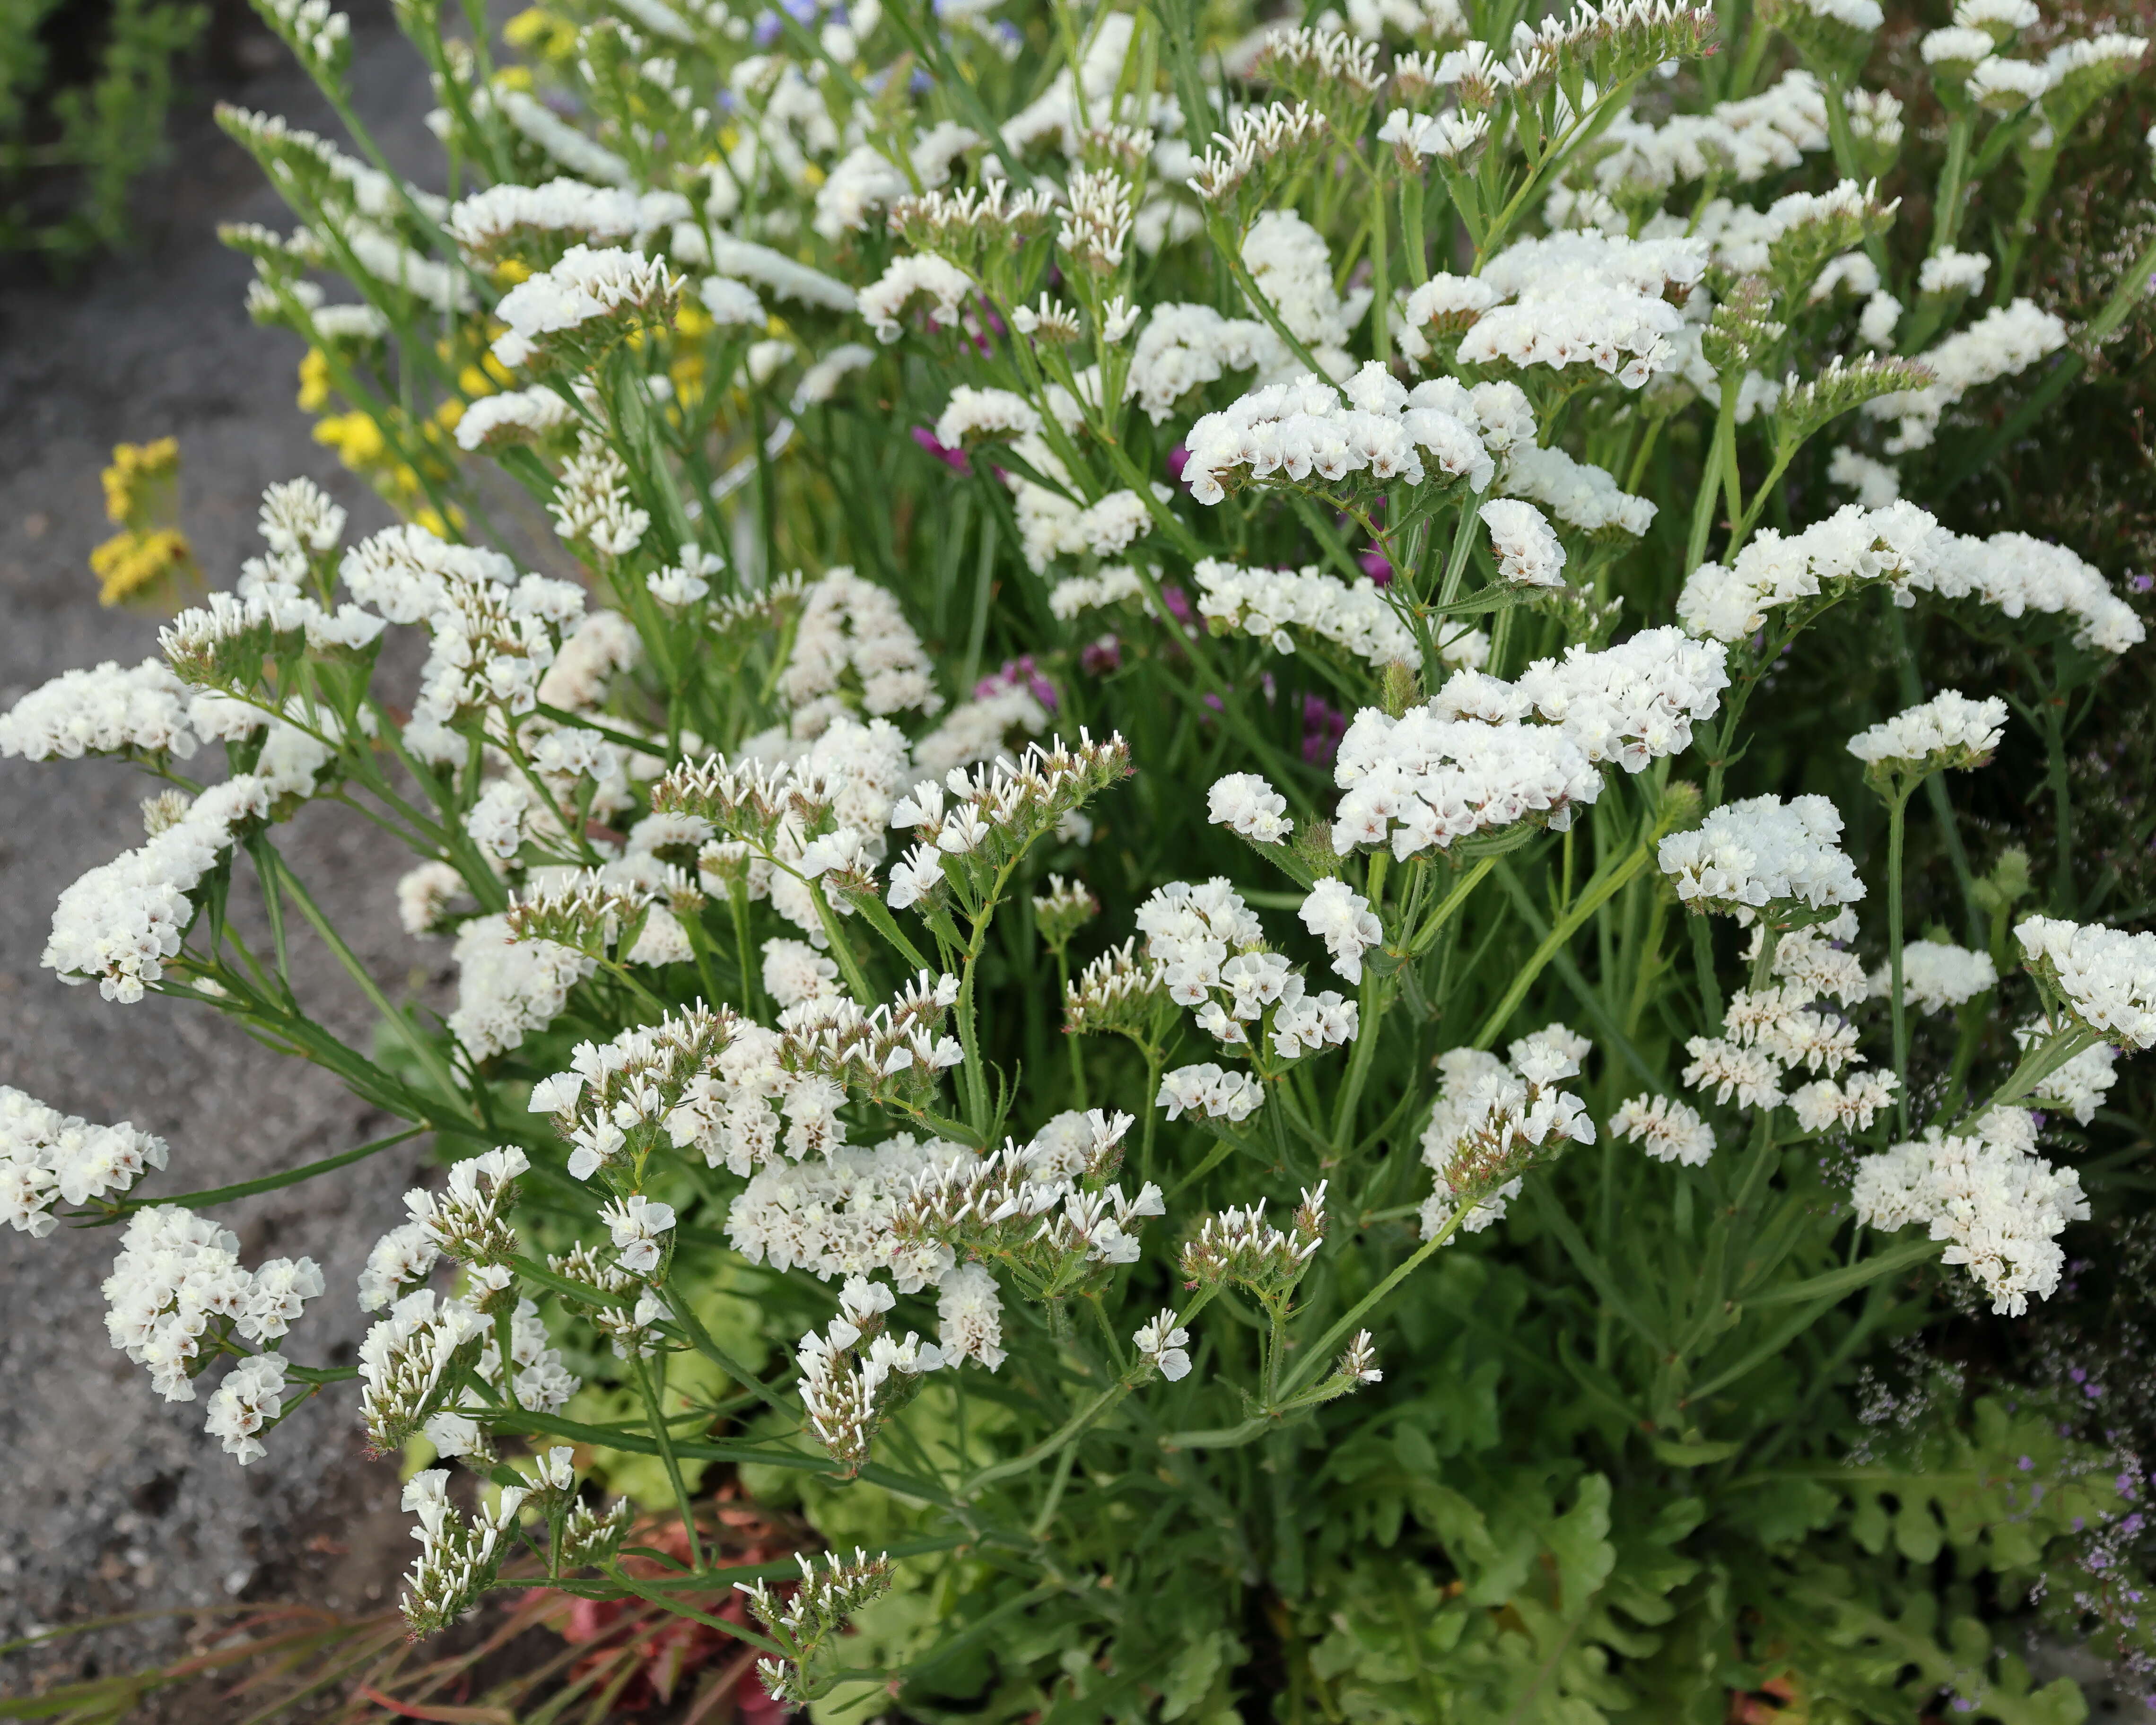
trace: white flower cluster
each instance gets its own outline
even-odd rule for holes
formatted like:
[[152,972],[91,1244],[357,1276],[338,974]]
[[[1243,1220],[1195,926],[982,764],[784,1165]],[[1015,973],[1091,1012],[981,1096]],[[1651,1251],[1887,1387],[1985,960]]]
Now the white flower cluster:
[[40,962],[70,984],[97,980],[103,998],[124,1004],[139,1003],[148,986],[162,979],[164,963],[178,954],[195,908],[188,896],[229,850],[244,825],[269,816],[270,788],[254,775],[240,775],[204,790],[177,821],[151,837],[146,845],[87,873],[63,891],[54,910],[51,933]]
[[1746,542],[1732,567],[1702,562],[1686,580],[1677,603],[1678,619],[1691,634],[1734,644],[1766,626],[1769,611],[1804,600],[1883,581],[1900,590],[1910,584],[1938,529],[1931,515],[1909,503],[1897,502],[1874,511],[1852,504],[1794,535],[1764,528]]
[[886,1286],[850,1276],[840,1289],[840,1312],[824,1333],[810,1331],[803,1337],[798,1350],[801,1396],[812,1430],[828,1451],[844,1464],[865,1461],[875,1429],[884,1417],[916,1389],[921,1375],[951,1365],[936,1344],[921,1343],[915,1332],[897,1341],[884,1327],[883,1316],[896,1303],[892,1290]]
[[[1594,652],[1575,643],[1560,660],[1537,660],[1521,674],[1516,686],[1520,701],[1544,719],[1560,726],[1594,763],[1614,762],[1632,773],[1642,771],[1651,761],[1681,753],[1691,746],[1693,724],[1713,717],[1728,682],[1726,652],[1718,643],[1695,641],[1672,625],[1643,631],[1615,646]],[[1496,699],[1495,679],[1478,678],[1473,685],[1480,698]]]
[[1727,803],[1711,812],[1699,828],[1668,835],[1658,845],[1661,870],[1673,879],[1679,897],[1694,910],[1732,915],[1746,923],[1771,906],[1784,911],[1799,906],[1818,911],[1862,900],[1866,889],[1846,853],[1839,847],[1843,819],[1830,799],[1815,793],[1785,802],[1770,794]]
[[1177,1322],[1177,1314],[1170,1308],[1165,1308],[1132,1333],[1132,1345],[1138,1356],[1168,1381],[1176,1382],[1188,1375],[1192,1367],[1188,1332]]
[[1650,1094],[1632,1097],[1622,1104],[1609,1122],[1609,1128],[1615,1136],[1640,1143],[1650,1158],[1691,1167],[1703,1166],[1712,1157],[1715,1142],[1712,1130],[1699,1113],[1686,1103],[1661,1095]]
[[1363,953],[1383,942],[1383,923],[1371,907],[1369,900],[1335,876],[1319,880],[1299,906],[1299,916],[1311,933],[1326,944],[1335,969],[1347,982],[1360,983],[1363,974]]
[[1859,1161],[1851,1193],[1859,1221],[1889,1231],[1921,1222],[1933,1240],[1948,1242],[1943,1261],[1965,1266],[1992,1299],[1994,1313],[2012,1317],[2025,1314],[2030,1295],[2046,1298],[2056,1288],[2065,1264],[2056,1238],[2066,1224],[2090,1214],[2075,1169],[2054,1166],[2028,1153],[2035,1132],[2024,1111],[1995,1110],[1977,1121],[1973,1135],[1947,1134],[1933,1127],[1922,1137]]
[[2025,370],[2066,345],[2066,322],[2022,297],[2006,305],[1992,307],[1975,325],[1947,336],[1917,358],[1934,374],[1934,381],[1916,390],[1898,393],[1866,402],[1863,412],[1874,420],[1898,422],[1885,448],[1890,455],[1928,448],[1935,439],[1942,415],[1973,390]]
[[1373,665],[1416,664],[1419,654],[1413,635],[1371,579],[1364,578],[1351,586],[1311,565],[1298,571],[1252,569],[1209,557],[1194,565],[1198,612],[1220,629],[1265,641],[1279,654],[1293,654],[1297,645],[1293,630],[1303,631]]
[[55,1201],[74,1204],[126,1194],[148,1168],[163,1169],[168,1163],[166,1142],[125,1122],[113,1126],[95,1125],[80,1117],[66,1116],[13,1087],[0,1085],[0,1221],[38,1238],[51,1234],[58,1222],[50,1208]]
[[1196,421],[1184,439],[1189,455],[1182,476],[1196,502],[1217,505],[1227,495],[1225,481],[1263,480],[1280,475],[1290,483],[1337,482],[1364,472],[1374,481],[1421,485],[1428,475],[1424,456],[1446,480],[1463,477],[1472,492],[1486,490],[1494,475],[1495,462],[1475,429],[1450,410],[1465,392],[1451,379],[1407,390],[1374,360],[1339,387],[1306,372],[1291,383],[1265,386]]
[[1214,782],[1209,793],[1209,820],[1225,827],[1257,845],[1281,844],[1293,834],[1293,822],[1287,817],[1286,800],[1261,774],[1241,773],[1225,775]]
[[1494,257],[1475,278],[1435,275],[1410,296],[1406,319],[1410,327],[1428,325],[1435,316],[1472,319],[1455,356],[1460,364],[1565,367],[1589,363],[1633,389],[1673,364],[1677,352],[1671,338],[1683,325],[1683,315],[1669,295],[1688,290],[1702,280],[1708,260],[1705,246],[1687,239],[1632,239],[1599,233],[1573,232],[1517,241]]
[[2132,607],[2112,590],[2101,574],[2071,550],[2017,532],[2002,532],[1983,541],[1938,529],[1923,543],[1923,554],[1912,568],[1909,586],[1949,599],[1974,596],[2014,620],[2032,614],[2067,619],[2073,643],[2085,649],[2118,655],[2145,639],[2145,627]]
[[913,1293],[937,1281],[952,1267],[952,1254],[940,1245],[901,1240],[891,1231],[892,1221],[916,1177],[951,1160],[955,1147],[901,1134],[870,1149],[837,1144],[825,1156],[796,1163],[773,1161],[759,1168],[727,1210],[728,1241],[752,1263],[767,1262],[778,1270],[804,1269],[824,1280],[888,1271],[901,1292]]
[[[1933,1013],[1959,1007],[1998,985],[1998,973],[1990,955],[1941,941],[1925,940],[1907,943],[1902,952],[1902,987],[1905,1001],[1920,1013]],[[1876,998],[1892,999],[1891,968],[1882,965],[1871,977],[1871,992]]]
[[189,691],[162,660],[148,659],[130,670],[107,660],[91,670],[72,670],[24,696],[0,720],[0,757],[19,757],[33,762],[79,758],[86,754],[142,753],[188,760],[199,745],[186,715]]
[[311,1258],[270,1260],[251,1273],[239,1262],[237,1236],[181,1206],[154,1206],[135,1212],[102,1290],[109,1307],[105,1322],[113,1346],[150,1370],[153,1386],[168,1401],[194,1400],[193,1377],[220,1352],[243,1353],[234,1340],[262,1345],[282,1337],[324,1286],[320,1269]]
[[[1139,908],[1136,921],[1163,984],[1178,1004],[1194,1008],[1199,1027],[1229,1047],[1249,1048],[1253,1040],[1246,1026],[1265,1024],[1259,1035],[1284,1060],[1354,1038],[1358,1007],[1334,991],[1308,994],[1302,976],[1283,955],[1266,950],[1259,921],[1223,877],[1197,886],[1176,880],[1156,891]],[[1187,1067],[1163,1085],[1160,1105],[1170,1108],[1170,1118],[1214,1096],[1214,1080],[1199,1084]],[[1244,1087],[1230,1084],[1217,1100],[1240,1101]],[[1227,1111],[1206,1106],[1207,1113]]]
[[1559,447],[1543,448],[1530,441],[1514,443],[1508,450],[1499,480],[1499,489],[1507,495],[1544,506],[1564,524],[1589,535],[1641,536],[1650,528],[1657,511],[1653,501],[1624,492],[1604,469],[1575,459]]
[[1858,759],[1881,769],[1917,774],[1980,766],[1989,760],[2001,739],[2009,710],[2004,700],[1994,696],[1974,701],[1954,690],[1948,690],[1850,738],[1848,752]]
[[1505,1215],[1510,1199],[1519,1194],[1526,1167],[1539,1153],[1571,1142],[1594,1143],[1596,1127],[1578,1097],[1558,1086],[1578,1075],[1592,1045],[1558,1023],[1511,1043],[1505,1059],[1476,1049],[1453,1049],[1438,1057],[1440,1086],[1435,1108],[1420,1140],[1421,1158],[1435,1176],[1433,1190],[1419,1213],[1422,1237],[1429,1240],[1453,1222],[1469,1233],[1479,1233]]
[[858,687],[859,710],[879,718],[911,711],[932,716],[942,707],[927,653],[896,598],[888,589],[859,577],[850,567],[833,568],[805,588],[790,654],[778,683],[780,695],[793,711],[794,735],[813,737],[847,708],[845,691]]
[[[1342,740],[1335,763],[1335,783],[1344,793],[1336,809],[1331,842],[1342,857],[1363,845],[1389,844],[1398,860],[1534,816],[1558,831],[1568,827],[1576,805],[1593,803],[1601,792],[1601,775],[1564,726],[1456,716],[1442,696],[1395,719],[1377,706],[1359,710]],[[1450,695],[1480,674],[1461,671],[1445,687]]]
[[2015,932],[2030,969],[2066,1000],[2074,1014],[2083,1023],[2138,1050],[2156,1045],[2156,934],[2136,932],[2035,915],[2017,923]]
[[1594,163],[1594,180],[1604,193],[1618,199],[1659,202],[1676,184],[1714,178],[1739,184],[1753,184],[1771,173],[1800,167],[1804,153],[1826,151],[1830,143],[1825,98],[1811,73],[1797,69],[1754,96],[1718,104],[1705,114],[1672,114],[1658,126],[1645,123],[1628,110],[1616,116],[1604,135],[1614,147]]
[[676,192],[634,193],[614,186],[599,187],[559,176],[537,187],[501,182],[453,203],[445,228],[461,249],[476,259],[489,260],[517,244],[540,242],[560,234],[574,234],[587,241],[629,242],[635,247],[690,214],[687,200]]
[[506,1537],[513,1532],[530,1490],[522,1486],[504,1486],[490,1511],[483,1505],[468,1522],[448,1502],[449,1470],[434,1467],[414,1475],[404,1486],[401,1507],[418,1518],[413,1534],[421,1548],[407,1577],[401,1603],[408,1621],[416,1627],[444,1628],[469,1613],[499,1568]]
[[1567,553],[1545,516],[1532,505],[1512,497],[1493,499],[1481,505],[1478,514],[1489,531],[1500,580],[1524,588],[1562,588]]
[[1164,1072],[1156,1101],[1171,1122],[1188,1112],[1237,1124],[1254,1112],[1265,1101],[1264,1084],[1251,1073],[1200,1061]]
[[491,914],[470,919],[459,931],[451,955],[458,970],[456,1004],[447,1018],[449,1031],[475,1060],[520,1047],[528,1035],[550,1024],[564,1010],[570,988],[597,969],[595,959],[548,940],[519,942],[512,938],[506,915]]
[[[1861,966],[1842,946],[1857,933],[1854,913],[1845,910],[1824,923],[1782,934],[1775,947],[1768,986],[1737,991],[1725,1009],[1721,1036],[1689,1038],[1683,1082],[1722,1104],[1759,1111],[1788,1105],[1805,1132],[1819,1132],[1845,1127],[1868,1129],[1878,1111],[1892,1104],[1899,1081],[1893,1073],[1870,1069],[1858,1051],[1856,1026],[1815,1004],[1829,994],[1845,1005],[1866,995],[1868,987]],[[1816,1076],[1791,1091],[1784,1081],[1799,1067]],[[1756,963],[1765,930],[1756,930],[1750,956]]]
[[1286,381],[1280,374],[1291,369],[1291,356],[1271,328],[1257,320],[1226,318],[1208,305],[1171,302],[1155,307],[1133,349],[1127,376],[1127,389],[1155,425],[1164,423],[1183,398],[1231,371],[1256,370],[1260,383]]
[[624,333],[638,319],[663,315],[677,300],[682,280],[669,274],[664,259],[648,259],[641,252],[615,248],[594,249],[573,244],[550,269],[516,284],[496,305],[495,315],[508,328],[493,341],[493,357],[511,369],[524,367],[571,343],[588,340],[588,326],[602,325],[611,333]]

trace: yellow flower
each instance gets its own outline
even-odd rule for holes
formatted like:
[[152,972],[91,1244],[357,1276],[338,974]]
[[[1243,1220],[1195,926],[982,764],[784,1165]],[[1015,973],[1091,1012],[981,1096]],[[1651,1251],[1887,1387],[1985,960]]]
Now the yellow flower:
[[443,429],[453,431],[461,418],[465,409],[465,403],[453,398],[443,401],[434,411],[434,418]]
[[320,349],[311,347],[301,360],[299,369],[300,388],[296,403],[302,410],[312,413],[320,412],[329,404],[331,393],[331,377],[326,357]]
[[144,597],[171,579],[193,575],[194,562],[188,541],[177,528],[165,527],[145,533],[126,530],[92,549],[90,567],[100,580],[100,603],[106,608]]
[[315,441],[336,449],[346,465],[361,471],[382,461],[387,447],[380,429],[370,416],[361,411],[325,417],[316,423],[313,434]]
[[577,31],[573,22],[542,7],[532,7],[512,17],[503,27],[503,39],[513,47],[542,59],[557,59],[574,52]]
[[675,326],[680,335],[689,339],[699,338],[710,331],[714,324],[707,311],[701,305],[685,299],[678,309],[675,318]]
[[511,65],[500,68],[495,74],[495,81],[499,87],[530,93],[535,87],[535,80],[530,68],[520,65]]
[[109,519],[116,523],[128,522],[150,500],[145,494],[175,478],[179,463],[177,439],[167,437],[144,444],[123,444],[115,446],[111,463],[101,475]]
[[512,286],[529,278],[532,272],[529,265],[516,259],[502,259],[495,264],[494,273],[498,281],[504,286]]

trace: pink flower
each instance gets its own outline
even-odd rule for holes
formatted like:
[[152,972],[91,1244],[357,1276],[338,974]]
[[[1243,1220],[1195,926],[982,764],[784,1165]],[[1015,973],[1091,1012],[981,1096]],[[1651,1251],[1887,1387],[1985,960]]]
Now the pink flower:
[[915,426],[911,432],[911,438],[920,448],[960,474],[971,474],[970,461],[963,450],[944,445],[936,437],[932,430],[926,426]]

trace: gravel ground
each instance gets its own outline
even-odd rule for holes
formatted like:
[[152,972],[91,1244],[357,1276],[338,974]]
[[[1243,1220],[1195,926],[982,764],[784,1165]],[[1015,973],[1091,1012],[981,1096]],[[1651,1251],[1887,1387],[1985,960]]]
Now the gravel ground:
[[[290,222],[249,160],[210,122],[208,97],[234,100],[336,134],[317,93],[241,13],[227,25],[205,88],[175,124],[172,164],[141,188],[141,249],[63,287],[15,278],[0,284],[0,706],[66,668],[154,652],[157,619],[100,610],[86,555],[105,533],[98,475],[114,443],[177,435],[183,461],[183,520],[213,586],[227,585],[254,543],[254,502],[265,483],[305,472],[348,506],[354,535],[388,519],[378,501],[314,442],[294,399],[296,340],[250,326],[241,308],[249,263],[214,241],[218,221]],[[13,1476],[0,1500],[0,1640],[89,1617],[248,1599],[302,1598],[354,1609],[383,1597],[407,1549],[391,1470],[358,1464],[349,1392],[305,1408],[274,1436],[269,1459],[242,1471],[202,1431],[202,1404],[166,1404],[105,1338],[100,1291],[117,1234],[62,1230],[43,1240],[0,1233],[0,1438]],[[229,1183],[348,1149],[388,1128],[326,1075],[259,1050],[224,1024],[154,998],[126,1008],[59,984],[38,964],[55,896],[81,871],[142,840],[137,803],[151,785],[109,761],[31,766],[0,762],[0,1081],[96,1122],[129,1119],[171,1143],[172,1168],[145,1189],[174,1193]],[[300,1329],[299,1358],[349,1361],[362,1327],[352,1281],[370,1242],[402,1215],[398,1199],[420,1159],[407,1144],[326,1179],[221,1209],[247,1257],[313,1255],[329,1284]],[[392,994],[424,982],[424,953],[396,927],[388,888],[400,860],[357,816],[321,809],[283,835],[295,870]],[[357,103],[393,161],[424,174],[436,156],[421,121],[430,96],[419,64],[379,3],[353,7]],[[167,1617],[0,1661],[0,1695],[137,1666],[177,1645],[182,1624]],[[367,1034],[356,993],[323,947],[299,938],[294,957],[301,996],[350,1036]]]

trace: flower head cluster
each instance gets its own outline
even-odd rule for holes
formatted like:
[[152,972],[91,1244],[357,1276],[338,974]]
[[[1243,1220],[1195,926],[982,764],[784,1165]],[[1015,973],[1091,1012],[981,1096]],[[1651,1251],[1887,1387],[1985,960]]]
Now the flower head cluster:
[[194,754],[199,743],[187,718],[188,690],[162,660],[151,658],[129,670],[107,660],[91,670],[72,670],[25,695],[0,720],[0,758],[18,757],[30,761],[79,758],[88,753],[186,760]]
[[[1706,249],[1694,240],[1634,239],[1578,232],[1517,241],[1491,259],[1468,287],[1453,287],[1458,278],[1432,277],[1430,305],[1446,290],[1473,319],[1457,349],[1460,363],[1557,370],[1587,364],[1634,389],[1675,362],[1677,351],[1671,339],[1684,321],[1673,300],[1699,282],[1707,264]],[[1419,305],[1410,300],[1409,323],[1416,323]]]
[[1227,495],[1227,486],[1278,478],[1290,484],[1340,486],[1352,475],[1365,475],[1375,484],[1423,485],[1433,466],[1445,481],[1463,478],[1471,491],[1488,487],[1495,465],[1481,439],[1445,405],[1454,392],[1423,384],[1409,393],[1373,362],[1349,381],[1343,389],[1306,373],[1291,384],[1268,385],[1197,421],[1184,439],[1190,455],[1182,476],[1198,503],[1217,504]]
[[1186,1285],[1226,1285],[1245,1290],[1265,1301],[1284,1298],[1301,1279],[1325,1238],[1327,1183],[1321,1181],[1315,1189],[1306,1189],[1286,1230],[1265,1220],[1265,1200],[1247,1208],[1231,1208],[1207,1216],[1196,1236],[1183,1246],[1178,1262]]
[[65,1116],[17,1089],[0,1084],[0,1219],[17,1230],[42,1238],[58,1225],[50,1207],[57,1201],[76,1204],[125,1195],[147,1169],[166,1168],[169,1156],[165,1141],[123,1122],[113,1126],[95,1125],[80,1117]]
[[522,1149],[504,1147],[452,1165],[446,1191],[438,1194],[419,1188],[407,1193],[404,1200],[411,1223],[434,1252],[466,1265],[499,1264],[515,1252],[518,1240],[507,1215],[515,1197],[516,1177],[529,1169],[529,1161]]
[[1699,828],[1664,837],[1657,850],[1660,866],[1673,880],[1679,897],[1696,911],[1732,915],[1746,924],[1760,916],[1783,921],[1803,910],[1815,911],[1858,901],[1866,889],[1839,842],[1843,824],[1840,813],[1825,796],[1806,793],[1786,803],[1769,794],[1729,803],[1711,812]]
[[[1998,973],[1990,955],[1942,941],[1928,939],[1906,944],[1902,957],[1902,987],[1905,1000],[1918,1012],[1933,1013],[1959,1007],[1997,986]],[[1871,978],[1871,993],[1878,998],[1892,998],[1891,968],[1882,965]]]
[[1911,504],[1898,501],[1876,511],[1850,504],[1824,521],[1793,535],[1765,528],[1747,542],[1731,567],[1704,562],[1688,578],[1676,604],[1679,619],[1692,634],[1734,644],[1766,626],[1769,612],[1882,583],[1899,592],[1910,585],[1938,530],[1932,516]]
[[321,1271],[311,1258],[270,1260],[251,1273],[239,1262],[237,1236],[182,1207],[157,1206],[135,1212],[122,1237],[122,1246],[102,1287],[108,1304],[105,1324],[112,1345],[150,1370],[153,1385],[169,1402],[195,1399],[192,1379],[219,1351],[240,1352],[233,1341],[264,1344],[280,1339],[301,1314],[305,1301],[324,1291]]
[[1971,1135],[1944,1134],[1938,1128],[1859,1162],[1851,1192],[1857,1215],[1865,1224],[1887,1231],[1924,1223],[1933,1240],[1948,1242],[1944,1261],[1966,1266],[2001,1315],[2020,1316],[2031,1295],[2046,1298],[2057,1286],[2066,1262],[2056,1238],[2067,1223],[2090,1214],[2074,1169],[2057,1168],[2026,1152],[2026,1114],[2006,1109],[1981,1117]]
[[748,1609],[783,1649],[781,1657],[759,1659],[756,1668],[764,1693],[783,1706],[800,1707],[815,1696],[811,1669],[827,1643],[839,1637],[849,1617],[891,1590],[893,1567],[886,1556],[870,1557],[859,1547],[850,1561],[836,1551],[827,1553],[820,1570],[806,1554],[796,1554],[803,1579],[789,1594],[774,1596],[767,1582],[735,1584],[747,1600]]
[[1510,1045],[1505,1060],[1483,1050],[1456,1048],[1438,1057],[1441,1088],[1421,1140],[1421,1158],[1435,1176],[1433,1191],[1421,1209],[1421,1231],[1426,1240],[1454,1226],[1478,1233],[1504,1216],[1511,1198],[1519,1194],[1525,1170],[1538,1157],[1560,1150],[1566,1142],[1594,1143],[1596,1128],[1579,1098],[1558,1086],[1578,1075],[1592,1044],[1554,1023]]
[[1373,581],[1365,577],[1351,586],[1311,565],[1298,571],[1252,569],[1209,557],[1199,562],[1193,571],[1199,592],[1195,608],[1217,632],[1246,634],[1284,655],[1296,652],[1297,632],[1326,642],[1370,665],[1414,664],[1419,656],[1414,638]]
[[405,1485],[402,1507],[418,1518],[412,1534],[421,1548],[407,1577],[401,1606],[414,1635],[433,1633],[468,1615],[493,1582],[505,1555],[504,1536],[512,1533],[529,1491],[523,1486],[502,1487],[491,1511],[483,1507],[468,1521],[449,1502],[449,1471],[437,1467],[418,1472]]
[[2021,921],[2014,930],[2029,968],[2082,1024],[2139,1050],[2156,1045],[2156,936],[2036,915]]
[[1609,1129],[1615,1136],[1639,1143],[1649,1157],[1659,1162],[1702,1167],[1711,1158],[1715,1146],[1712,1130],[1697,1111],[1681,1101],[1660,1095],[1648,1094],[1628,1099],[1609,1120]]
[[922,1343],[914,1332],[896,1341],[885,1327],[885,1316],[896,1302],[890,1286],[850,1276],[841,1287],[839,1314],[824,1332],[810,1331],[803,1337],[798,1350],[801,1396],[813,1432],[834,1460],[854,1468],[866,1461],[877,1426],[917,1393],[922,1375],[949,1364],[936,1344]]
[[2001,738],[2008,710],[2005,701],[1996,697],[1973,700],[1952,689],[1851,737],[1847,749],[1875,774],[1917,778],[1940,770],[1971,768],[1988,762]]
[[494,357],[513,369],[565,359],[584,366],[634,331],[669,318],[678,303],[683,280],[669,274],[664,259],[648,259],[640,252],[610,248],[594,249],[580,244],[572,246],[549,270],[519,283],[500,300],[495,313],[508,329],[493,343]]

